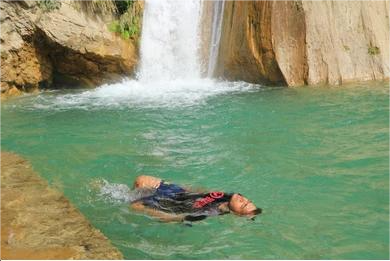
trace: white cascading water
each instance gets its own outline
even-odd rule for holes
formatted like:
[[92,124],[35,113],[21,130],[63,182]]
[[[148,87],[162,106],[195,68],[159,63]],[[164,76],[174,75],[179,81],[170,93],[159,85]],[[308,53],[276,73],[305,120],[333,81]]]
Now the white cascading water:
[[146,0],[145,5],[140,52],[141,54],[141,61],[139,71],[137,77],[140,82],[158,81],[165,81],[181,79],[200,79],[200,68],[198,59],[199,37],[200,0]]
[[218,56],[219,52],[219,48],[221,35],[224,7],[225,2],[224,0],[220,0],[218,1],[214,1],[213,4],[212,30],[210,45],[209,56],[208,68],[207,72],[207,76],[211,78],[214,74],[215,69]]

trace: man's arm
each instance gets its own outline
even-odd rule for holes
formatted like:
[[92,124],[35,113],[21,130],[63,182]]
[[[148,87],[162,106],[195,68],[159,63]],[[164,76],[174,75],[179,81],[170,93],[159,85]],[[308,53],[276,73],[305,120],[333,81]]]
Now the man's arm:
[[151,216],[156,217],[160,219],[160,221],[167,222],[179,222],[183,221],[185,216],[184,214],[180,215],[173,214],[160,211],[144,206],[141,202],[138,202],[131,204],[131,206],[134,210],[138,211],[143,212]]
[[[159,178],[154,177],[152,176],[142,175],[137,177],[134,183],[134,188],[151,188],[156,189],[159,187],[162,180]],[[206,192],[206,190],[201,188],[194,188],[190,186],[180,186],[180,187],[189,192],[202,193]]]
[[186,191],[196,193],[203,193],[207,192],[207,190],[202,188],[194,188],[190,186],[183,186],[182,188]]

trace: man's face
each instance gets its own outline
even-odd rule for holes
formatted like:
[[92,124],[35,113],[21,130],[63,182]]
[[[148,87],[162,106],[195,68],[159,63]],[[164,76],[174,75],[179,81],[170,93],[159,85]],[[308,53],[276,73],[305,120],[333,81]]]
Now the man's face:
[[239,194],[233,194],[229,204],[231,210],[237,214],[242,215],[247,215],[252,214],[254,210],[256,210],[257,207],[249,200],[243,196]]

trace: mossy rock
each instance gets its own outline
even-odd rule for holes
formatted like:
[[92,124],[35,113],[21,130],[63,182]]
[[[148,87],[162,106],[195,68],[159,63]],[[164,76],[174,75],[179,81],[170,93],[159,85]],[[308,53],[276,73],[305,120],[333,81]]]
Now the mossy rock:
[[376,55],[380,54],[380,50],[379,47],[375,46],[371,46],[369,47],[368,48],[368,54],[372,55]]

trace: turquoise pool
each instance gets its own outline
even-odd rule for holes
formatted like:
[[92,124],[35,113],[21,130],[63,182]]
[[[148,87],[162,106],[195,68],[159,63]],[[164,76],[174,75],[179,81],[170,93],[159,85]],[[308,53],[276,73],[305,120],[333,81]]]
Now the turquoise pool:
[[[75,206],[121,250],[127,259],[389,259],[389,91],[387,83],[362,84],[339,87],[314,87],[294,88],[251,86],[244,83],[214,83],[210,81],[196,89],[177,83],[175,88],[143,90],[140,86],[127,86],[135,83],[107,86],[92,90],[50,91],[14,98],[1,103],[1,150],[14,151],[30,160],[35,170],[53,185],[63,191]],[[153,175],[181,184],[204,188],[241,192],[263,209],[264,213],[254,221],[230,215],[207,219],[190,227],[181,224],[163,223],[130,210],[125,199],[128,188],[139,173]]]

